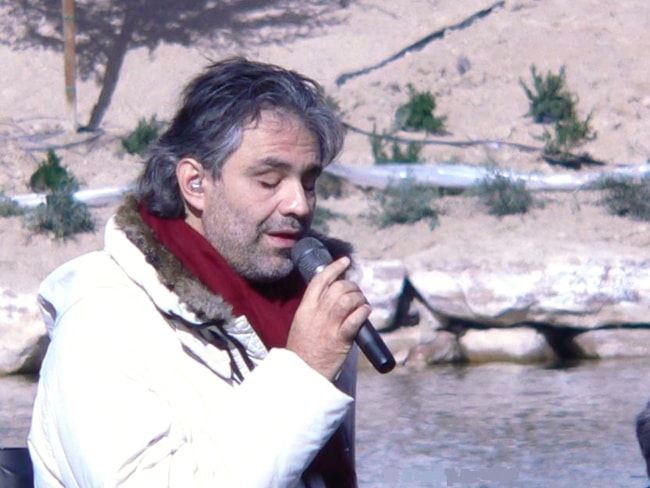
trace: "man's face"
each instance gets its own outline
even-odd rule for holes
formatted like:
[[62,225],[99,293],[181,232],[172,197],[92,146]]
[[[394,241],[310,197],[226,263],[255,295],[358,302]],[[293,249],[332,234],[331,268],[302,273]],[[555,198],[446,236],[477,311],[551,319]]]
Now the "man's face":
[[310,227],[316,203],[315,186],[321,167],[317,142],[314,137],[295,116],[263,110],[259,121],[245,127],[240,147],[225,161],[219,179],[208,178],[204,187],[206,200],[202,220],[205,236],[210,242],[239,274],[253,281],[273,281],[287,276],[293,268],[290,256],[290,249]]

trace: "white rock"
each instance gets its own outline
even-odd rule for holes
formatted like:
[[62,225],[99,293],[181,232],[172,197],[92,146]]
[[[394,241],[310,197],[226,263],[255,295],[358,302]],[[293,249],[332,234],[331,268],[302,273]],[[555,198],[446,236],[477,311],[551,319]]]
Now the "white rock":
[[646,329],[610,329],[608,330],[594,330],[583,333],[577,336],[574,342],[584,353],[587,356],[599,359],[605,359],[648,356],[650,355],[650,330]]
[[442,314],[475,321],[487,320],[498,325],[512,325],[518,322],[531,322],[565,326],[595,328],[610,324],[647,323],[650,306],[650,270],[646,259],[619,258],[615,257],[594,259],[584,256],[553,256],[543,263],[495,261],[480,266],[446,267],[439,270],[420,259],[416,267],[409,265],[409,280],[431,307]]
[[555,357],[543,336],[531,328],[520,328],[505,329],[469,330],[461,336],[459,341],[461,351],[464,357],[471,362],[505,361],[532,362],[543,361]]
[[26,373],[35,373],[38,369],[47,345],[47,336],[34,294],[18,294],[6,289],[0,289],[0,375],[19,372]]
[[361,260],[356,263],[355,273],[351,278],[360,286],[372,308],[370,319],[376,328],[381,329],[387,327],[393,318],[406,276],[406,269],[403,263],[397,260],[387,260],[379,261]]

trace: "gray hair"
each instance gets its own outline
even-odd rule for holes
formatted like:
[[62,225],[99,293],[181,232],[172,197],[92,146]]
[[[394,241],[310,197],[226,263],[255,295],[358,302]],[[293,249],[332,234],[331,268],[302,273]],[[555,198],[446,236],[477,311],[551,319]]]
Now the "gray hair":
[[175,172],[177,163],[184,158],[194,158],[215,178],[219,178],[224,161],[240,146],[244,127],[259,120],[262,110],[275,110],[288,113],[299,118],[317,140],[321,164],[323,168],[338,156],[343,144],[344,131],[341,123],[327,104],[322,87],[313,80],[303,75],[274,65],[250,61],[243,58],[230,58],[210,65],[203,72],[191,81],[183,92],[182,104],[165,132],[149,151],[144,169],[137,182],[136,197],[154,215],[170,218],[184,217],[185,210]]

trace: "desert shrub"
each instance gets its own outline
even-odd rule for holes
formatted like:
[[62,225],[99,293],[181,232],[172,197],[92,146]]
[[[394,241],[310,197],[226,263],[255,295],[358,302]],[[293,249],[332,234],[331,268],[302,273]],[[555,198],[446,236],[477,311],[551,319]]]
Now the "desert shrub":
[[547,156],[571,158],[573,149],[580,145],[583,141],[592,140],[595,136],[590,126],[591,116],[590,114],[583,122],[574,117],[570,119],[557,121],[554,125],[554,130],[552,135],[547,129],[542,136],[542,140],[545,142],[542,155]]
[[342,219],[347,220],[347,217],[344,215],[333,211],[329,209],[318,206],[316,209],[312,223],[313,228],[318,231],[324,234],[329,233],[329,221]]
[[[431,134],[446,134],[445,123],[447,117],[434,115],[436,105],[435,97],[429,92],[419,92],[410,84],[408,84],[409,100],[398,108],[395,115],[395,126],[396,130],[419,131],[424,131]],[[401,142],[385,132],[379,135],[374,127],[370,140],[371,148],[376,164],[388,163],[408,163],[421,162],[421,156],[422,144],[415,141]]]
[[47,153],[47,158],[30,177],[30,187],[35,191],[46,191],[46,203],[38,206],[34,209],[25,213],[25,224],[32,231],[38,233],[52,233],[55,238],[67,238],[81,232],[94,231],[95,226],[93,220],[86,204],[75,199],[74,194],[79,188],[79,184],[76,178],[65,167],[61,166],[61,159],[50,149]]
[[445,127],[446,117],[433,115],[436,108],[436,101],[434,96],[429,92],[418,92],[410,83],[408,86],[409,94],[409,99],[406,104],[401,105],[396,112],[396,126],[400,129],[417,131],[422,130],[431,134],[443,134],[446,132]]
[[25,213],[25,209],[23,208],[14,201],[8,197],[1,193],[0,194],[0,217],[9,217],[22,215]]
[[95,225],[91,215],[86,204],[75,199],[73,193],[66,191],[56,191],[46,196],[46,203],[40,205],[28,214],[27,225],[33,232],[40,233],[47,233],[51,232],[55,238],[68,238],[77,233],[95,231]]
[[388,227],[395,224],[409,224],[428,219],[431,230],[438,224],[438,211],[432,202],[439,195],[438,188],[418,184],[411,179],[406,179],[389,185],[382,191],[376,192],[373,196],[370,217],[372,222],[382,228]]
[[154,114],[148,121],[144,118],[140,119],[135,129],[127,136],[121,139],[122,146],[129,154],[143,156],[146,152],[151,143],[158,139],[160,132],[162,128],[162,124],[156,120],[156,116]]
[[[370,138],[371,142],[371,148],[373,155],[376,164],[393,163],[412,163],[421,162],[421,155],[422,145],[414,142],[405,143],[405,151],[403,145],[395,141],[391,141],[387,140],[386,134],[381,135],[377,135],[373,128],[373,134]],[[390,155],[386,150],[386,146],[390,146]]]
[[501,216],[526,213],[533,204],[533,198],[522,179],[513,180],[501,174],[496,174],[487,177],[480,181],[476,188],[476,193],[488,208],[491,215]]
[[325,199],[332,198],[340,198],[343,194],[343,182],[341,178],[326,172],[323,172],[318,178],[316,184],[316,192],[318,196]]
[[328,107],[335,113],[338,118],[342,120],[346,115],[345,111],[341,107],[339,101],[334,97],[326,93],[325,98],[325,102]]
[[591,113],[584,121],[578,118],[576,108],[577,97],[570,93],[565,86],[566,81],[565,68],[561,68],[559,74],[548,72],[544,78],[538,74],[534,64],[531,69],[533,81],[533,88],[529,88],[520,78],[520,83],[528,97],[530,106],[528,114],[538,123],[553,123],[553,130],[545,129],[540,139],[545,143],[541,155],[547,162],[577,169],[584,164],[603,164],[593,159],[588,153],[576,155],[573,151],[581,144],[596,137],[591,128]]
[[65,167],[61,166],[61,160],[52,149],[48,149],[46,156],[46,160],[41,162],[36,170],[31,176],[28,184],[33,192],[47,192],[68,189],[75,192],[79,187],[77,180]]
[[576,99],[567,89],[565,85],[566,79],[564,66],[561,68],[558,75],[547,71],[546,76],[541,76],[534,65],[530,67],[533,80],[532,88],[529,88],[524,81],[520,78],[520,84],[524,90],[529,100],[529,111],[527,115],[533,117],[534,121],[538,123],[547,123],[571,119],[575,117],[575,109]]
[[617,178],[606,178],[599,182],[596,187],[604,191],[605,195],[600,201],[612,215],[628,217],[639,220],[650,221],[650,176],[646,176],[641,179],[636,181],[627,179]]

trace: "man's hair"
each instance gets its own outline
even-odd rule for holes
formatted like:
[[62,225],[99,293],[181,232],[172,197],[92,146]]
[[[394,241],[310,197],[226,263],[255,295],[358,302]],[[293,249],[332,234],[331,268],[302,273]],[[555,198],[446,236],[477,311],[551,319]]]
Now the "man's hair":
[[650,476],[650,403],[649,401],[645,408],[638,415],[636,419],[636,431],[637,437],[642,454],[646,462],[646,470],[649,478]]
[[136,196],[152,214],[166,218],[184,217],[185,210],[175,172],[177,164],[183,158],[194,158],[215,178],[219,177],[224,162],[240,146],[245,126],[259,120],[262,111],[271,110],[289,114],[298,118],[317,140],[321,165],[325,167],[336,157],[342,148],[344,132],[342,125],[326,101],[322,87],[313,80],[303,75],[274,65],[250,61],[243,58],[230,58],[210,65],[185,88],[181,105],[170,125],[157,142],[152,145],[148,154],[145,167],[137,182]]

